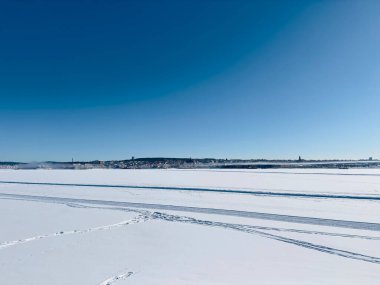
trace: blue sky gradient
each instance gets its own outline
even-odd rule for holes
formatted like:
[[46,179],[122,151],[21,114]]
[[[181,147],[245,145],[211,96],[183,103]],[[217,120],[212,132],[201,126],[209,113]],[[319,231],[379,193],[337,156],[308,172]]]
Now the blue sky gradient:
[[380,157],[380,16],[380,1],[100,1],[15,1],[0,2],[0,161],[11,160],[23,161],[112,159],[153,156],[241,158],[296,158],[300,155],[306,158],[355,158]]

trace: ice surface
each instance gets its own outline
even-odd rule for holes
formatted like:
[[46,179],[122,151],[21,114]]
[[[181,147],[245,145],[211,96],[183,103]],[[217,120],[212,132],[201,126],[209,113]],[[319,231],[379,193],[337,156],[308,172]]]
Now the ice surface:
[[[7,284],[76,284],[180,284],[377,284],[380,277],[380,200],[376,198],[380,191],[380,170],[281,169],[283,170],[90,170],[83,171],[59,170],[0,170],[0,181],[78,184],[102,184],[102,187],[75,185],[67,186],[0,183],[0,282]],[[320,198],[310,197],[274,196],[165,189],[113,188],[105,185],[168,187],[187,187],[231,190],[236,189],[288,193],[324,193],[333,196],[338,193],[341,198],[331,197]],[[361,200],[358,196],[373,197]]]

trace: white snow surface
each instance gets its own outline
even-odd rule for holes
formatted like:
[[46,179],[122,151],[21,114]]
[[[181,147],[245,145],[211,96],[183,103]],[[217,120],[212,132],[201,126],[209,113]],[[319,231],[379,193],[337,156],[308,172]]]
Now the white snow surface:
[[168,170],[0,170],[0,284],[56,285],[159,284],[319,284],[377,284],[380,279],[380,169],[289,169],[267,170]]

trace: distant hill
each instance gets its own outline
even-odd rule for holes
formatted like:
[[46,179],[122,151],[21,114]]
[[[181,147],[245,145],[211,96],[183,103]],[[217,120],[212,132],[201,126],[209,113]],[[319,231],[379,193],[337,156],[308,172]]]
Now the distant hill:
[[178,158],[156,157],[148,157],[146,158],[136,158],[121,160],[114,160],[100,161],[102,160],[86,161],[62,162],[52,161],[28,163],[14,162],[0,162],[0,168],[17,169],[91,169],[96,168],[119,169],[144,169],[167,168],[191,169],[200,168],[248,169],[283,168],[347,168],[370,167],[380,167],[380,160],[304,160],[300,159],[296,160],[277,160],[255,159],[246,160],[240,159],[226,159],[204,158]]

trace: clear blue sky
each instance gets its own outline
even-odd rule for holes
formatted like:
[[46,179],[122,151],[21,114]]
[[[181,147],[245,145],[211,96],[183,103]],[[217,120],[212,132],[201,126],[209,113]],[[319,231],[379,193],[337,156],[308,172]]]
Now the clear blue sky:
[[300,155],[306,158],[353,158],[380,157],[380,1],[195,1],[94,1],[43,1],[1,0],[0,5],[0,161],[9,160],[23,161],[112,159],[153,156],[243,158],[296,158]]

